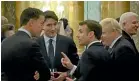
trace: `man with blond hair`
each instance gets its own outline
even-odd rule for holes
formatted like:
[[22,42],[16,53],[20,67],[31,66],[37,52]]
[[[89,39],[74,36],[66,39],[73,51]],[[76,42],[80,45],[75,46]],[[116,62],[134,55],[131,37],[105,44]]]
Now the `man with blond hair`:
[[125,38],[132,44],[137,55],[139,55],[138,51],[132,38],[132,35],[136,35],[137,34],[137,30],[139,26],[138,19],[139,16],[135,13],[131,12],[125,12],[127,13],[123,13],[120,18],[119,24],[120,24],[123,30],[122,33],[123,37]]
[[111,67],[112,72],[112,76],[109,77],[113,80],[110,81],[118,81],[122,80],[125,81],[129,80],[134,81],[132,80],[136,81],[138,79],[136,74],[137,74],[138,71],[136,66],[137,66],[136,54],[134,50],[134,48],[130,42],[123,37],[122,36],[122,29],[118,22],[115,19],[111,18],[105,18],[107,19],[103,19],[100,23],[102,26],[102,43],[107,46],[109,46],[109,49],[108,50],[111,56],[112,60],[112,69]]

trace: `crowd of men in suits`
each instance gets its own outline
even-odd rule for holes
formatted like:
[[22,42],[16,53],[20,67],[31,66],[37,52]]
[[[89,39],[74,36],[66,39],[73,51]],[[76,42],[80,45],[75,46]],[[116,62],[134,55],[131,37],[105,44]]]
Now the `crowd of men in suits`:
[[[99,22],[92,20],[86,20],[79,23],[79,27],[77,37],[79,41],[79,44],[86,47],[85,51],[84,51],[80,60],[78,55],[76,46],[74,42],[71,38],[61,35],[57,34],[57,28],[58,18],[54,12],[49,10],[44,12],[36,8],[30,8],[30,7],[21,12],[20,23],[21,27],[18,30],[14,35],[4,40],[1,45],[1,65],[3,76],[4,77],[2,81],[49,81],[47,80],[56,81],[101,81],[105,80],[110,81],[121,81],[119,80],[128,81],[139,81],[139,54],[136,48],[133,40],[131,36],[136,34],[139,26],[138,15],[132,12],[127,12],[121,15],[119,22],[112,18],[108,18],[104,19]],[[42,29],[44,30],[44,35],[40,36]],[[37,37],[37,38],[33,40],[33,37]],[[107,49],[104,47],[108,47]]]

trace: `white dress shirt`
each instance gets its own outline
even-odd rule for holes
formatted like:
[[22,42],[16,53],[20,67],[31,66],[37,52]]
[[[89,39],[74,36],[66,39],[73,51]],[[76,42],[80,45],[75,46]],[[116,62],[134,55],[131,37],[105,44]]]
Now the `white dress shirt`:
[[32,38],[31,33],[25,29],[23,28],[25,27],[22,27],[18,29],[18,31],[22,31],[26,33]]

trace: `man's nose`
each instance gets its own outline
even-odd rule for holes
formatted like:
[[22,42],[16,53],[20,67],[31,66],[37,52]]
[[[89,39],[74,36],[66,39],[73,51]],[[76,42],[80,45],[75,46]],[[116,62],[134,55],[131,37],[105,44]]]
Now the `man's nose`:
[[53,24],[51,29],[54,30],[55,30],[56,26],[54,25]]
[[101,36],[100,40],[102,40],[103,36]]

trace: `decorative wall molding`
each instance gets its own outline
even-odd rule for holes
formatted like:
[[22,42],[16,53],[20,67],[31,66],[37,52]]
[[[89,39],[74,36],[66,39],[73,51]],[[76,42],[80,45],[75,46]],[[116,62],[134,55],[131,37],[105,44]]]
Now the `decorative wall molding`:
[[99,1],[84,1],[84,20],[88,19],[92,19],[98,21],[100,21],[101,17],[101,2]]
[[3,14],[2,15],[6,17],[7,19],[8,17],[8,22],[15,25],[16,21],[16,17],[14,16],[16,16],[15,11],[16,7],[15,9],[16,5],[15,1],[2,1],[3,8],[2,6],[3,10],[2,8],[3,12],[2,10]]

